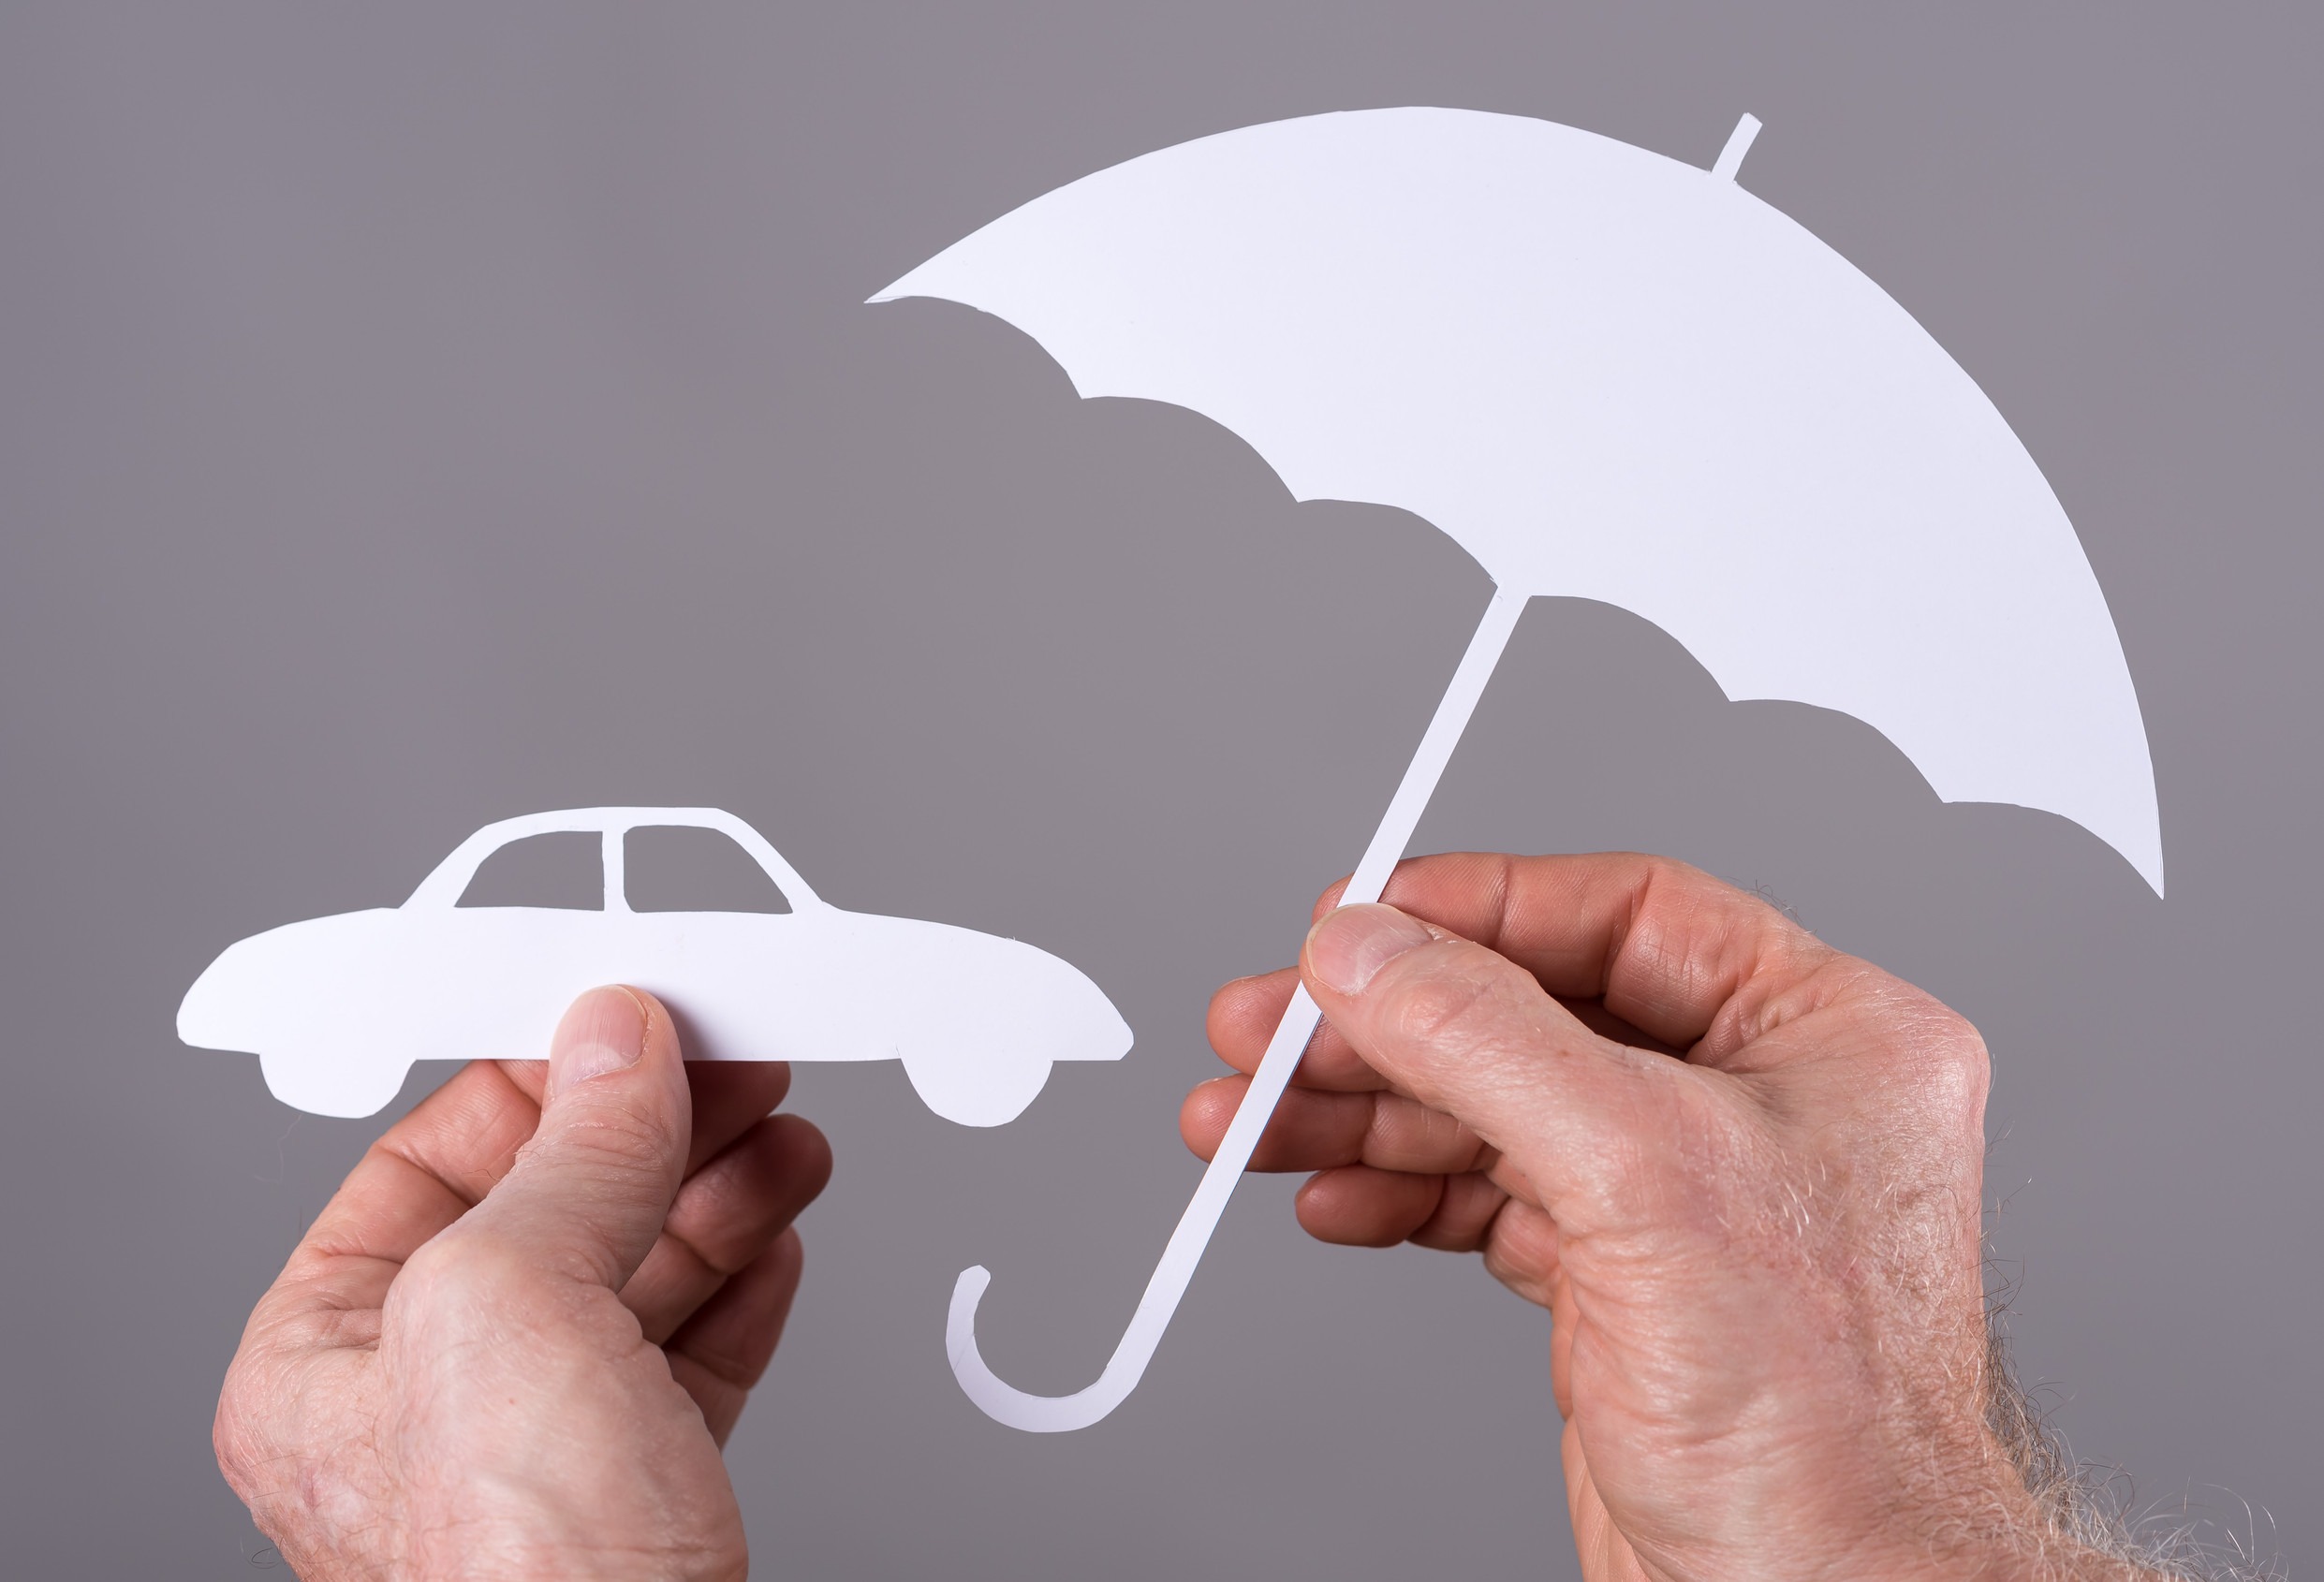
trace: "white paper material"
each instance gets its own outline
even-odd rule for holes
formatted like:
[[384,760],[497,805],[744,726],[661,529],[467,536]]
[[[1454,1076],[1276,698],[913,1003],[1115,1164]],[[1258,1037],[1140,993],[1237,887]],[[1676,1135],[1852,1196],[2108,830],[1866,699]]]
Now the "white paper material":
[[[623,982],[655,993],[682,1021],[689,1060],[900,1061],[919,1095],[937,1114],[968,1126],[995,1126],[1016,1118],[1042,1089],[1053,1062],[1121,1059],[1132,1032],[1102,991],[1069,963],[1024,943],[938,923],[850,912],[824,902],[757,830],[728,813],[707,808],[602,808],[532,814],[490,825],[459,845],[402,906],[328,916],[278,928],[230,945],[190,989],[178,1011],[178,1035],[192,1046],[258,1053],[268,1086],[281,1101],[316,1115],[372,1115],[394,1097],[414,1060],[545,1057],[550,1036],[569,1003],[591,987]],[[624,837],[632,828],[705,828],[729,836],[785,894],[790,913],[631,911],[625,891]],[[564,830],[600,835],[605,886],[601,910],[456,905],[483,859],[508,842]]]
[[[1040,1397],[1018,1390],[994,1375],[976,1346],[975,1317],[991,1273],[979,1265],[959,1275],[948,1314],[947,1353],[964,1393],[994,1420],[1029,1432],[1070,1431],[1099,1421],[1125,1399],[1142,1376],[1271,1117],[1320,1020],[1320,1010],[1302,986],[1297,988],[1232,1121],[1157,1263],[1126,1330],[1096,1383],[1066,1397]],[[1344,905],[1376,901],[1408,842],[1526,603],[1524,595],[1496,592],[1374,837],[1341,898]]]
[[1134,159],[1042,196],[957,243],[874,298],[941,297],[997,315],[1038,341],[1085,397],[1129,396],[1185,405],[1243,437],[1299,498],[1368,501],[1410,510],[1460,542],[1505,589],[1592,598],[1637,612],[1685,645],[1732,698],[1789,698],[1847,712],[1883,731],[1948,800],[2018,803],[2073,818],[2122,852],[2159,892],[2164,877],[2152,770],[2137,697],[2105,601],[2064,511],[2022,444],[1967,375],[1897,303],[1833,250],[1729,179],[1585,131],[1526,118],[1433,108],[1318,115],[1216,135]]
[[[1732,698],[1789,698],[1847,712],[1883,731],[1946,800],[2011,802],[2065,815],[2109,842],[2160,894],[2164,870],[2151,760],[2136,694],[2105,600],[2062,506],[2000,414],[1933,338],[1875,284],[1802,227],[1734,183],[1760,123],[1745,115],[1709,172],[1575,128],[1521,117],[1419,107],[1324,115],[1244,128],[1147,154],[1046,194],[958,242],[873,298],[941,297],[994,314],[1034,337],[1082,394],[1166,401],[1206,415],[1249,442],[1298,499],[1360,500],[1410,510],[1449,535],[1490,573],[1499,591],[1346,900],[1376,899],[1527,596],[1591,597],[1643,615],[1687,647]],[[975,1347],[974,1312],[990,1275],[972,1267],[955,1284],[947,1346],[964,1391],[997,1420],[1035,1431],[1074,1428],[1102,1417],[1133,1388],[1316,1022],[1304,994],[1296,997],[1101,1381],[1066,1399],[1027,1397],[993,1376]]]

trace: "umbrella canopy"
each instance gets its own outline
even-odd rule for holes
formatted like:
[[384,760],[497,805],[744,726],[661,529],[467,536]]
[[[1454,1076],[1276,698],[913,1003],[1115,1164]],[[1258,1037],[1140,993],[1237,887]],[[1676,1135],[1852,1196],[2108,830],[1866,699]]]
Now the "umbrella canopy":
[[1895,301],[1837,253],[1731,179],[1581,130],[1528,118],[1436,108],[1327,114],[1230,131],[1144,155],[1046,194],[967,237],[873,298],[941,297],[995,314],[1033,337],[1063,366],[1081,394],[1168,401],[1208,416],[1250,443],[1298,498],[1366,501],[1410,510],[1457,540],[1507,592],[1594,598],[1643,615],[1684,644],[1732,698],[1788,698],[1845,711],[1882,730],[1946,800],[2019,803],[2072,818],[2119,850],[2159,893],[2164,869],[2151,763],[2138,700],[2105,600],[2065,512],[2021,442],[1966,374]]

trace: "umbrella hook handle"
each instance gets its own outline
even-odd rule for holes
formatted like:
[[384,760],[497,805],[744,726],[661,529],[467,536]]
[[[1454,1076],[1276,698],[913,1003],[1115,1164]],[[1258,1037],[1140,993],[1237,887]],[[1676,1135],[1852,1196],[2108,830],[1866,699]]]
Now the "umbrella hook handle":
[[[1105,1418],[1136,1387],[1168,1326],[1253,1151],[1322,1017],[1303,985],[1296,989],[1237,1112],[1168,1243],[1120,1342],[1096,1383],[1070,1395],[1051,1398],[1020,1391],[995,1376],[978,1350],[974,1319],[992,1275],[982,1265],[963,1270],[956,1282],[948,1315],[946,1349],[963,1393],[987,1414],[1008,1426],[1030,1432],[1069,1432]],[[1375,901],[1408,842],[1528,600],[1526,594],[1497,588],[1378,828],[1341,898],[1342,905]]]
[[1032,1432],[1067,1431],[1090,1426],[1111,1413],[1135,1388],[1172,1317],[1258,1139],[1321,1017],[1303,985],[1297,989],[1236,1115],[1161,1255],[1126,1330],[1096,1383],[1063,1398],[1037,1396],[1017,1390],[994,1375],[977,1349],[975,1314],[992,1276],[984,1267],[971,1267],[958,1276],[948,1316],[947,1349],[963,1391],[987,1414],[1010,1427]]

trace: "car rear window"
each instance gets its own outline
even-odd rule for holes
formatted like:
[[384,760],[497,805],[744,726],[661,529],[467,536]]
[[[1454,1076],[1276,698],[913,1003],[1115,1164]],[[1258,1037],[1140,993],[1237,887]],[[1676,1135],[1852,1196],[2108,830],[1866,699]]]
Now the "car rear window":
[[740,844],[719,830],[689,826],[640,826],[625,832],[623,857],[627,902],[635,912],[703,911],[781,914],[792,909],[773,880]]

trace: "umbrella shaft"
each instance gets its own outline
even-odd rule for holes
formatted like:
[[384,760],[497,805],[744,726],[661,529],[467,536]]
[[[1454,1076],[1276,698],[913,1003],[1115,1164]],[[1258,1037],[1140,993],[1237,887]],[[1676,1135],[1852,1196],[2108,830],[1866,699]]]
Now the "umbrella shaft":
[[[1260,1137],[1322,1017],[1303,985],[1296,989],[1230,1125],[1170,1238],[1108,1373],[1128,1369],[1119,1389],[1125,1396],[1158,1342]],[[1404,853],[1528,601],[1528,595],[1497,588],[1360,864],[1342,896],[1343,905],[1376,901]]]
[[[1068,1397],[1037,1397],[1013,1388],[992,1372],[977,1348],[974,1318],[991,1276],[981,1266],[963,1271],[955,1286],[947,1326],[948,1352],[957,1378],[971,1399],[994,1419],[1030,1432],[1075,1430],[1103,1418],[1135,1388],[1172,1317],[1255,1147],[1320,1020],[1320,1011],[1302,985],[1297,989],[1227,1133],[1166,1246],[1129,1325],[1098,1381]],[[1497,589],[1341,902],[1349,905],[1376,901],[1419,822],[1528,600],[1525,595]]]
[[1342,905],[1377,901],[1395,865],[1401,858],[1528,601],[1528,595],[1497,589],[1386,812],[1342,897]]

